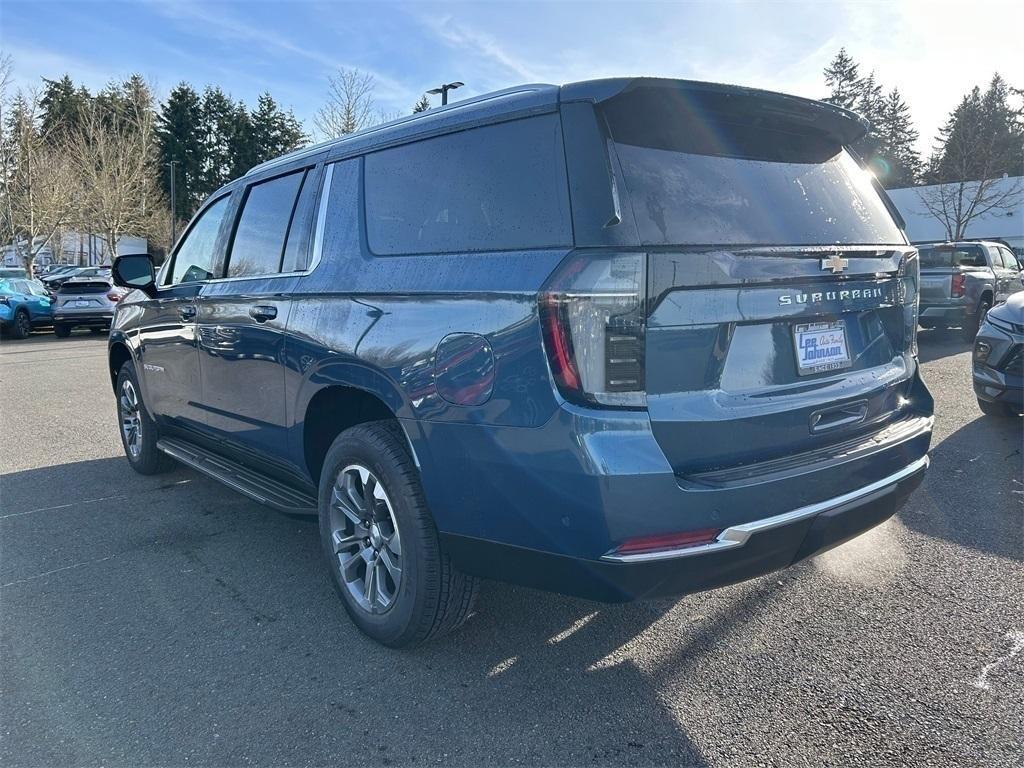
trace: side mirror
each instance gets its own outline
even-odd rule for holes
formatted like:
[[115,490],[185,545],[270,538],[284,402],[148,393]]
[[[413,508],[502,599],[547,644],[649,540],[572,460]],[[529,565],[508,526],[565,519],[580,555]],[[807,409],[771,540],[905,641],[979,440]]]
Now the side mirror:
[[151,295],[155,289],[155,268],[152,257],[148,254],[133,254],[116,257],[112,267],[112,276],[114,284],[122,287],[141,290],[146,293]]

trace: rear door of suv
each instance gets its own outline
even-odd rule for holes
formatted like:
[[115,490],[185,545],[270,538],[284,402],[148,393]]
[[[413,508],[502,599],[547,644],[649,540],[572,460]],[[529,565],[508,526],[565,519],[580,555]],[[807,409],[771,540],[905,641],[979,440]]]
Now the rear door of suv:
[[[855,120],[824,105],[761,92],[699,85],[691,88],[658,81],[631,87],[600,104],[626,197],[647,259],[646,343],[643,352],[647,407],[655,436],[678,476],[701,487],[728,482],[722,471],[782,473],[778,462],[806,452],[807,462],[904,416],[915,372],[917,262],[886,200],[867,170],[843,147],[861,132]],[[836,478],[831,493],[857,478]]]
[[234,448],[270,460],[287,459],[283,355],[292,292],[299,275],[309,267],[312,220],[321,171],[314,158],[309,164],[256,178],[236,192],[239,202],[226,253],[226,263],[220,277],[206,286],[198,302],[198,335],[202,390],[201,401],[209,431],[230,440]]

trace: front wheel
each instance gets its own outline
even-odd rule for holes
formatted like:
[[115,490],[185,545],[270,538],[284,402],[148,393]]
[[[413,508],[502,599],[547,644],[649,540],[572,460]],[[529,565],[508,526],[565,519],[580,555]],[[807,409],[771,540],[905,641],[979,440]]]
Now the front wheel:
[[319,488],[320,538],[331,580],[353,622],[369,637],[389,647],[409,648],[459,627],[470,615],[478,590],[478,580],[456,570],[440,547],[438,532],[426,503],[417,470],[408,453],[401,429],[395,422],[373,422],[348,429],[334,441],[324,461]]
[[30,316],[24,309],[19,309],[15,314],[11,325],[10,334],[11,338],[20,340],[28,337],[31,333],[32,328]]
[[141,396],[136,373],[132,362],[125,362],[118,373],[116,386],[117,394],[117,407],[121,438],[127,459],[134,470],[142,475],[150,475],[165,472],[174,466],[173,460],[156,447],[159,437],[157,425],[145,409]]
[[980,410],[987,416],[998,417],[1012,417],[1018,415],[1011,407],[1004,403],[987,401],[977,397],[977,402]]

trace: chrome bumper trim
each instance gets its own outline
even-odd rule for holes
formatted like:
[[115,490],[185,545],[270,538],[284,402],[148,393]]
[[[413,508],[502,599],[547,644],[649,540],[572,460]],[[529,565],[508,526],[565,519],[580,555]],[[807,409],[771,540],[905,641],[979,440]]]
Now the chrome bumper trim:
[[927,468],[930,462],[930,458],[926,455],[892,475],[837,497],[774,516],[726,528],[718,536],[715,541],[702,545],[644,553],[620,555],[614,554],[614,550],[602,556],[601,560],[622,563],[646,562],[695,556],[742,547],[755,534],[800,521],[827,511],[854,503],[864,503],[872,497],[881,497],[890,492],[897,483]]

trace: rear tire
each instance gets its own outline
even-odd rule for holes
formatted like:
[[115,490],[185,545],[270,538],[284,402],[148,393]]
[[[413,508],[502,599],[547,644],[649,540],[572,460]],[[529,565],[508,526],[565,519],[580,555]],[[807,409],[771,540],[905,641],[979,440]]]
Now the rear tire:
[[396,422],[380,421],[357,426],[343,432],[334,442],[324,460],[319,489],[320,534],[325,562],[332,582],[354,624],[375,641],[396,649],[413,647],[459,627],[470,616],[478,591],[478,580],[455,569],[440,545],[438,532],[425,500],[417,469],[409,455],[401,428]]
[[977,402],[980,409],[985,416],[1008,418],[1017,416],[1016,412],[1007,404],[997,402],[987,401],[977,397]]
[[965,340],[973,342],[978,332],[980,327],[992,305],[990,298],[982,298],[974,315],[965,320],[963,331]]
[[144,475],[151,475],[166,472],[174,467],[174,461],[156,447],[159,436],[157,424],[149,415],[143,403],[136,373],[131,361],[124,363],[118,372],[116,389],[119,430],[126,457],[134,471]]
[[31,333],[32,328],[30,317],[27,311],[23,309],[18,309],[15,314],[10,327],[10,334],[11,338],[19,340],[27,338]]
[[69,337],[72,329],[70,326],[63,324],[58,323],[54,325],[54,333],[56,337],[61,338],[65,338]]

